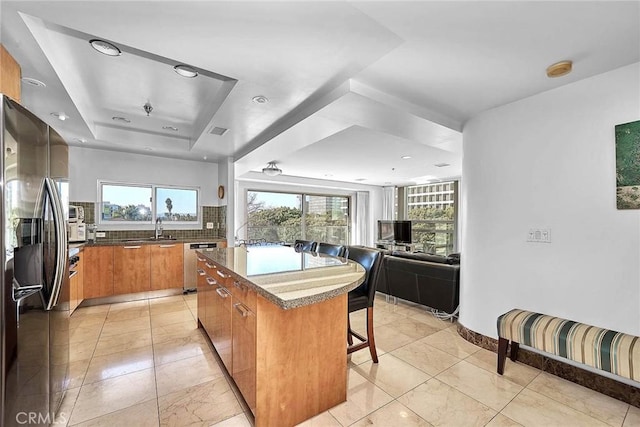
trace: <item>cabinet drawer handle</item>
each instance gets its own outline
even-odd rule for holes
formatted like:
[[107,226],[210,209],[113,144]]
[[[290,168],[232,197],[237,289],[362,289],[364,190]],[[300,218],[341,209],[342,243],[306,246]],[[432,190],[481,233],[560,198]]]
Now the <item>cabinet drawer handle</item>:
[[140,246],[125,246],[122,248],[127,249],[138,249],[142,247]]
[[176,246],[173,244],[168,244],[166,245],[160,245],[160,248],[171,248]]
[[202,269],[197,269],[197,271],[198,275],[203,276],[206,274],[204,270]]
[[213,265],[207,262],[208,263],[205,263],[206,266],[211,269],[215,269],[216,267]]
[[220,277],[224,278],[228,277],[225,274],[218,270],[216,272]]
[[216,291],[220,297],[225,298],[227,298],[229,295],[225,288],[220,287],[216,289]]
[[234,306],[238,312],[239,311],[241,313],[242,317],[248,317],[251,313],[251,311],[241,303],[236,303]]
[[236,280],[234,280],[234,283],[233,283],[235,287],[242,290],[245,286],[243,284]]
[[205,258],[197,257],[197,260],[201,262],[207,261],[206,260]]
[[216,285],[217,283],[218,282],[214,279],[210,277],[207,277],[206,280],[209,285]]

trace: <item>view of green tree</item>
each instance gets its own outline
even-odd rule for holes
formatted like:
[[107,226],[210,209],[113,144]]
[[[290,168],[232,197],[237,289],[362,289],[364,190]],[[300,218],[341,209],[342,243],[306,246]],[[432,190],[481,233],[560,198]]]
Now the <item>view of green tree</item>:
[[171,214],[173,207],[171,198],[167,198],[165,201],[166,206],[168,211],[168,215],[170,219],[171,218]]
[[[307,208],[311,204],[310,212],[303,213],[299,207],[283,206],[266,206],[265,202],[260,200],[260,192],[247,192],[247,239],[252,240],[264,240],[270,242],[284,242],[291,243],[298,239],[309,239],[331,243],[348,243],[349,220],[341,206],[349,206],[343,196],[307,196]],[[300,201],[304,195],[298,195]],[[337,201],[333,197],[340,197]]]
[[110,220],[119,221],[151,221],[151,211],[149,207],[142,206],[138,206],[131,204],[124,206],[110,206],[110,212],[111,216]]
[[453,206],[448,206],[444,208],[422,207],[413,208],[409,208],[408,213],[408,219],[413,220],[426,220],[430,219],[443,220],[453,220],[455,215]]
[[408,217],[412,222],[412,243],[420,245],[425,252],[443,254],[447,254],[453,251],[454,232],[454,221],[455,211],[453,206],[445,207],[409,207],[408,212]]

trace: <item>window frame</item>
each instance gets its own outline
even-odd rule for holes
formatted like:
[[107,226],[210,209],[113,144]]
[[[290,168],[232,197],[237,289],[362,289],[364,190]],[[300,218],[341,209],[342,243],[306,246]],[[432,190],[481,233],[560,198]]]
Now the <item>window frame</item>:
[[250,187],[245,189],[244,194],[244,203],[245,207],[244,212],[244,225],[239,228],[249,227],[249,221],[248,212],[246,208],[248,201],[248,196],[250,192],[274,193],[301,196],[301,239],[306,239],[306,223],[305,218],[308,212],[308,204],[306,201],[306,196],[325,197],[336,197],[345,198],[347,202],[348,219],[347,222],[347,242],[343,245],[349,245],[352,238],[353,228],[353,214],[352,210],[353,206],[352,196],[345,194],[316,193],[303,191],[288,191],[254,188]]
[[[203,224],[202,209],[200,193],[200,187],[194,186],[175,185],[152,183],[140,183],[106,180],[99,180],[97,182],[97,197],[94,220],[96,225],[105,230],[151,230],[155,229],[155,220],[158,216],[156,209],[157,188],[168,189],[188,190],[196,192],[196,221],[163,221],[162,224],[164,230],[195,229],[201,229]],[[130,187],[147,188],[151,188],[151,221],[120,221],[114,222],[102,220],[103,190],[104,185],[126,186]]]

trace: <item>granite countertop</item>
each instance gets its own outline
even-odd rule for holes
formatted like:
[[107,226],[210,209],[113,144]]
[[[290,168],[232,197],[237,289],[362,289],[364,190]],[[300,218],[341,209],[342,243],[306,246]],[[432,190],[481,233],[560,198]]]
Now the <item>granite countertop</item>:
[[178,244],[189,243],[212,242],[225,242],[227,239],[219,238],[189,238],[167,239],[161,239],[157,240],[149,238],[142,238],[138,239],[132,238],[130,239],[99,239],[93,242],[83,242],[69,243],[69,247],[79,247],[102,246],[144,245],[155,244]]
[[348,259],[307,252],[297,252],[291,247],[273,245],[271,246],[258,246],[223,248],[198,253],[214,263],[219,270],[246,285],[282,309],[289,309],[318,303],[348,292],[356,288],[364,281],[365,271],[361,265]]

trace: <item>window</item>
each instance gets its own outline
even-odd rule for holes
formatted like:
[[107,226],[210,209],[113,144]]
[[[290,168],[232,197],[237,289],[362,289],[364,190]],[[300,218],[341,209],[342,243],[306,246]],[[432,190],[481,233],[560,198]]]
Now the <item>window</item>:
[[161,218],[163,222],[179,225],[193,225],[194,227],[200,223],[198,204],[199,189],[195,188],[181,188],[164,186],[99,182],[99,210],[98,223],[105,225],[134,225],[153,224],[156,218]]
[[[406,187],[406,216],[412,223],[412,243],[416,244],[416,249],[420,249],[426,252],[446,255],[456,251],[457,207],[457,181],[436,184],[426,184]],[[420,195],[424,195],[421,199]]]
[[349,244],[349,198],[345,196],[325,195],[314,195],[290,193],[268,192],[249,190],[247,194],[247,239],[251,241],[281,242],[292,243],[297,239],[312,240],[336,244]]

